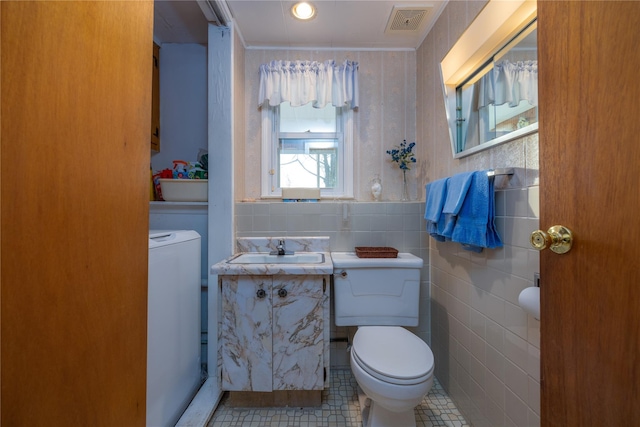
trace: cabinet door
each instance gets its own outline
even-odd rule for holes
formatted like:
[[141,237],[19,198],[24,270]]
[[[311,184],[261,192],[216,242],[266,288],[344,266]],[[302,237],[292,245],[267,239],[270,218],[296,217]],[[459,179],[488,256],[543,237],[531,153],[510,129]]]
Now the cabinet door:
[[321,390],[324,386],[324,369],[323,304],[323,276],[278,276],[274,278],[273,301],[273,390]]
[[271,279],[266,277],[240,276],[224,276],[222,280],[222,340],[221,353],[223,378],[222,383],[223,390],[234,391],[272,391],[272,310]]

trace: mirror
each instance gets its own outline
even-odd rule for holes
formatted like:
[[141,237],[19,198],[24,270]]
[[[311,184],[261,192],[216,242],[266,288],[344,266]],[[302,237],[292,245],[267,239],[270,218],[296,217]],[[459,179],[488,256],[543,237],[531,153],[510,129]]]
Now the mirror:
[[528,0],[516,2],[514,9],[504,12],[504,2],[491,0],[461,37],[441,63],[441,72],[453,157],[461,158],[538,131],[537,96],[537,35],[534,4]]
[[472,154],[474,149],[492,146],[537,131],[537,84],[538,80],[536,31],[534,22],[521,34],[496,54],[489,63],[480,69],[467,80],[456,88],[455,149],[457,153]]

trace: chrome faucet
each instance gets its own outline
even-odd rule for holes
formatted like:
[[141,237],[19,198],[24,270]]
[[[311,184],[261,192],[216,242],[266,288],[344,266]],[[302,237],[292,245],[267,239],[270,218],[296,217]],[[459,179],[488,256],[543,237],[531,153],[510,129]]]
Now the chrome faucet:
[[276,247],[277,251],[277,255],[285,255],[286,253],[285,241],[284,239],[280,239],[277,246]]

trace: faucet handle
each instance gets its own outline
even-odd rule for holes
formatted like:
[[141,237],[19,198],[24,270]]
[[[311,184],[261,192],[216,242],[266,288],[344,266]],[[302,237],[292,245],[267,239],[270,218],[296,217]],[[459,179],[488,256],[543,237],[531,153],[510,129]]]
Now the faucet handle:
[[279,239],[279,242],[277,246],[278,255],[286,255],[285,239]]

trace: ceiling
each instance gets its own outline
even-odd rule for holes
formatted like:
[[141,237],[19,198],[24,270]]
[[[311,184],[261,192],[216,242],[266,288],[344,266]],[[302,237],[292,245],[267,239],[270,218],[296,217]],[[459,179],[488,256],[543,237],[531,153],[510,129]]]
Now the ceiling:
[[[317,15],[312,20],[304,22],[298,21],[291,16],[290,7],[296,2],[287,0],[212,0],[199,2],[194,0],[155,0],[154,37],[162,43],[206,43],[207,37],[206,19],[203,10],[213,3],[221,22],[233,18],[246,48],[292,48],[373,49],[377,50],[394,49],[415,49],[419,46],[446,4],[447,0],[420,1],[414,0],[311,0],[317,9]],[[385,32],[393,14],[396,19],[395,31]]]

